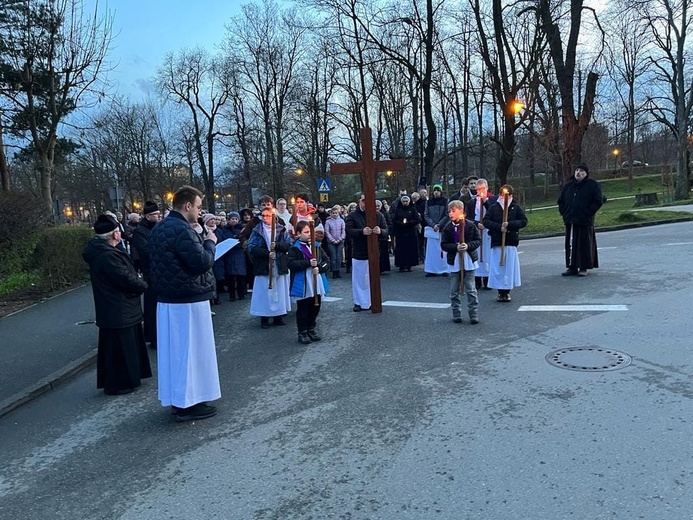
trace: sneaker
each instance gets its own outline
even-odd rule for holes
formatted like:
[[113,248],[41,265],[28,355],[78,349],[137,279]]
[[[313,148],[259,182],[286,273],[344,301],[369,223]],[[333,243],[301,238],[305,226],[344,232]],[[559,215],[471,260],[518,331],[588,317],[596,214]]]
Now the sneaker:
[[560,274],[563,276],[574,276],[578,274],[578,273],[577,269],[568,268],[568,269]]
[[321,337],[314,331],[316,330],[309,330],[307,333],[308,338],[312,341],[316,342],[321,340]]
[[454,323],[462,323],[463,321],[461,317],[454,317],[453,320]]
[[588,274],[587,270],[580,270],[577,274],[577,276],[582,277],[588,276],[586,275]]
[[216,415],[217,411],[215,407],[207,405],[206,403],[199,403],[187,408],[182,408],[172,407],[175,414],[175,421],[180,422],[205,419]]
[[309,344],[311,343],[311,339],[309,337],[306,333],[298,333],[298,342],[301,344]]
[[361,312],[362,310],[361,306],[357,304],[356,303],[353,307],[353,312]]

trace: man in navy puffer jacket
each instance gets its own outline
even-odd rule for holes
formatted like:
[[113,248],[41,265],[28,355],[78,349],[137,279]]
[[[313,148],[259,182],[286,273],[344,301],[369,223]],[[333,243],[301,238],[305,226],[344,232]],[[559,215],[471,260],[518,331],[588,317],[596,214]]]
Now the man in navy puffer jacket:
[[152,281],[158,300],[157,316],[159,395],[162,406],[172,406],[177,421],[183,421],[208,418],[216,414],[217,409],[204,403],[221,397],[211,312],[209,301],[213,295],[215,280],[212,272],[217,238],[211,230],[203,237],[197,234],[191,226],[199,217],[203,194],[193,187],[183,186],[176,191],[173,198],[173,208],[169,215],[154,227],[151,234],[150,267]]

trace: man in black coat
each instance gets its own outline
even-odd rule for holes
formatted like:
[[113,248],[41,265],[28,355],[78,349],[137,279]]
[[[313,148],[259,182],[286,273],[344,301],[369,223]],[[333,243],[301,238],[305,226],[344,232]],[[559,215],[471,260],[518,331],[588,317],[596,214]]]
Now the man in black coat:
[[345,231],[347,239],[352,241],[352,289],[354,301],[353,311],[358,312],[369,309],[371,305],[371,299],[369,279],[368,252],[368,237],[374,234],[378,236],[380,240],[387,240],[388,228],[384,216],[376,210],[376,226],[371,228],[366,225],[365,204],[365,195],[360,195],[358,208],[349,214],[345,220]]
[[103,388],[106,395],[117,395],[129,393],[141,385],[141,379],[152,376],[141,324],[142,316],[140,297],[148,285],[139,278],[129,254],[118,247],[121,241],[121,231],[118,222],[110,216],[100,215],[94,225],[96,235],[86,246],[83,253],[83,258],[89,265],[95,308],[96,324],[99,329],[97,360],[97,388]]
[[599,183],[589,177],[589,167],[583,162],[576,169],[570,182],[564,185],[558,201],[558,207],[565,226],[565,260],[567,269],[561,275],[566,276],[586,276],[588,269],[598,268],[598,259],[596,239],[594,228],[594,218],[604,201]]
[[142,274],[143,280],[148,283],[148,287],[144,294],[144,331],[145,339],[153,349],[157,349],[156,328],[156,311],[157,303],[155,291],[151,283],[150,262],[150,247],[151,231],[156,224],[161,220],[161,212],[156,203],[148,201],[144,203],[143,214],[144,216],[132,233],[131,244],[131,254],[139,259],[139,269]]

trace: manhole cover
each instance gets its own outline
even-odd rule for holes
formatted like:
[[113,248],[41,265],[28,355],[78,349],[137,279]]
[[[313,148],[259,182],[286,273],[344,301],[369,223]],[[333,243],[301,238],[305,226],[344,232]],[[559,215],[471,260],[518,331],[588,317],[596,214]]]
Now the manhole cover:
[[626,367],[631,363],[632,359],[628,354],[614,350],[595,347],[572,347],[553,351],[547,355],[546,359],[550,364],[561,368],[578,371],[588,372],[607,371],[620,369]]

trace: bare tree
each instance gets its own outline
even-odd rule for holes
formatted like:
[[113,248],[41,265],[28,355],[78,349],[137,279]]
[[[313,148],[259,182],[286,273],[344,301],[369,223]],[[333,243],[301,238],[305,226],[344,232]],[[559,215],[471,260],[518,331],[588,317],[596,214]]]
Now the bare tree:
[[676,161],[676,178],[674,196],[678,201],[689,198],[690,181],[689,176],[689,161],[688,144],[691,113],[693,105],[693,69],[691,65],[693,58],[687,38],[693,27],[693,19],[689,10],[693,5],[692,0],[654,0],[644,5],[647,9],[645,16],[654,38],[655,47],[659,50],[657,55],[649,57],[656,79],[661,85],[662,95],[649,98],[649,107],[651,114],[673,134],[677,142]]
[[228,62],[220,56],[212,56],[205,50],[199,48],[192,50],[182,50],[177,53],[168,54],[157,74],[157,83],[170,99],[187,107],[191,115],[195,153],[203,182],[207,207],[210,212],[215,212],[215,185],[214,170],[215,146],[222,135],[219,118],[220,112],[229,99]]
[[37,0],[30,2],[5,2],[1,8],[3,18],[13,21],[2,29],[0,56],[3,65],[0,69],[0,93],[14,105],[10,129],[13,134],[22,137],[28,136],[40,160],[41,196],[45,208],[52,211],[52,180],[59,127],[75,109],[89,104],[90,95],[102,96],[97,83],[111,39],[112,16],[102,15],[97,4],[92,12],[85,12],[82,0]]
[[[592,118],[594,111],[598,74],[592,71],[588,73],[583,97],[577,110],[575,106],[575,81],[578,41],[581,28],[583,11],[588,10],[593,13],[592,9],[583,6],[583,0],[571,0],[569,8],[565,9],[565,0],[556,4],[550,0],[538,0],[537,6],[541,28],[546,35],[560,93],[563,143],[563,181],[570,179],[574,168],[579,161],[583,136]],[[568,16],[568,37],[565,43],[562,38],[562,22],[564,16]]]
[[609,51],[610,75],[621,106],[625,113],[625,143],[626,149],[624,155],[628,160],[628,191],[633,190],[633,172],[634,148],[636,136],[636,122],[639,115],[643,113],[645,104],[636,98],[639,92],[638,85],[647,81],[648,60],[647,53],[651,44],[650,33],[647,25],[638,11],[631,6],[629,0],[613,3],[609,22],[611,29],[608,33],[613,36],[609,43]]
[[244,6],[242,15],[233,19],[228,29],[227,51],[230,61],[237,64],[247,83],[243,82],[247,93],[254,99],[263,124],[265,152],[265,166],[272,180],[272,193],[276,196],[284,194],[286,116],[295,86],[295,74],[303,50],[302,43],[305,25],[300,22],[296,13],[290,10],[282,11],[273,0],[265,0],[262,6],[250,4]]
[[[484,12],[478,0],[470,0],[475,17],[480,43],[480,51],[486,65],[494,98],[499,105],[502,121],[498,143],[500,153],[495,173],[496,178],[500,185],[506,184],[508,171],[513,160],[513,153],[515,145],[515,132],[522,122],[522,115],[518,121],[518,116],[523,104],[520,100],[520,92],[527,88],[535,73],[535,69],[542,50],[541,34],[535,29],[537,25],[536,11],[515,6],[504,7],[502,0],[493,0],[490,13]],[[507,18],[512,18],[513,22],[508,24]]]

